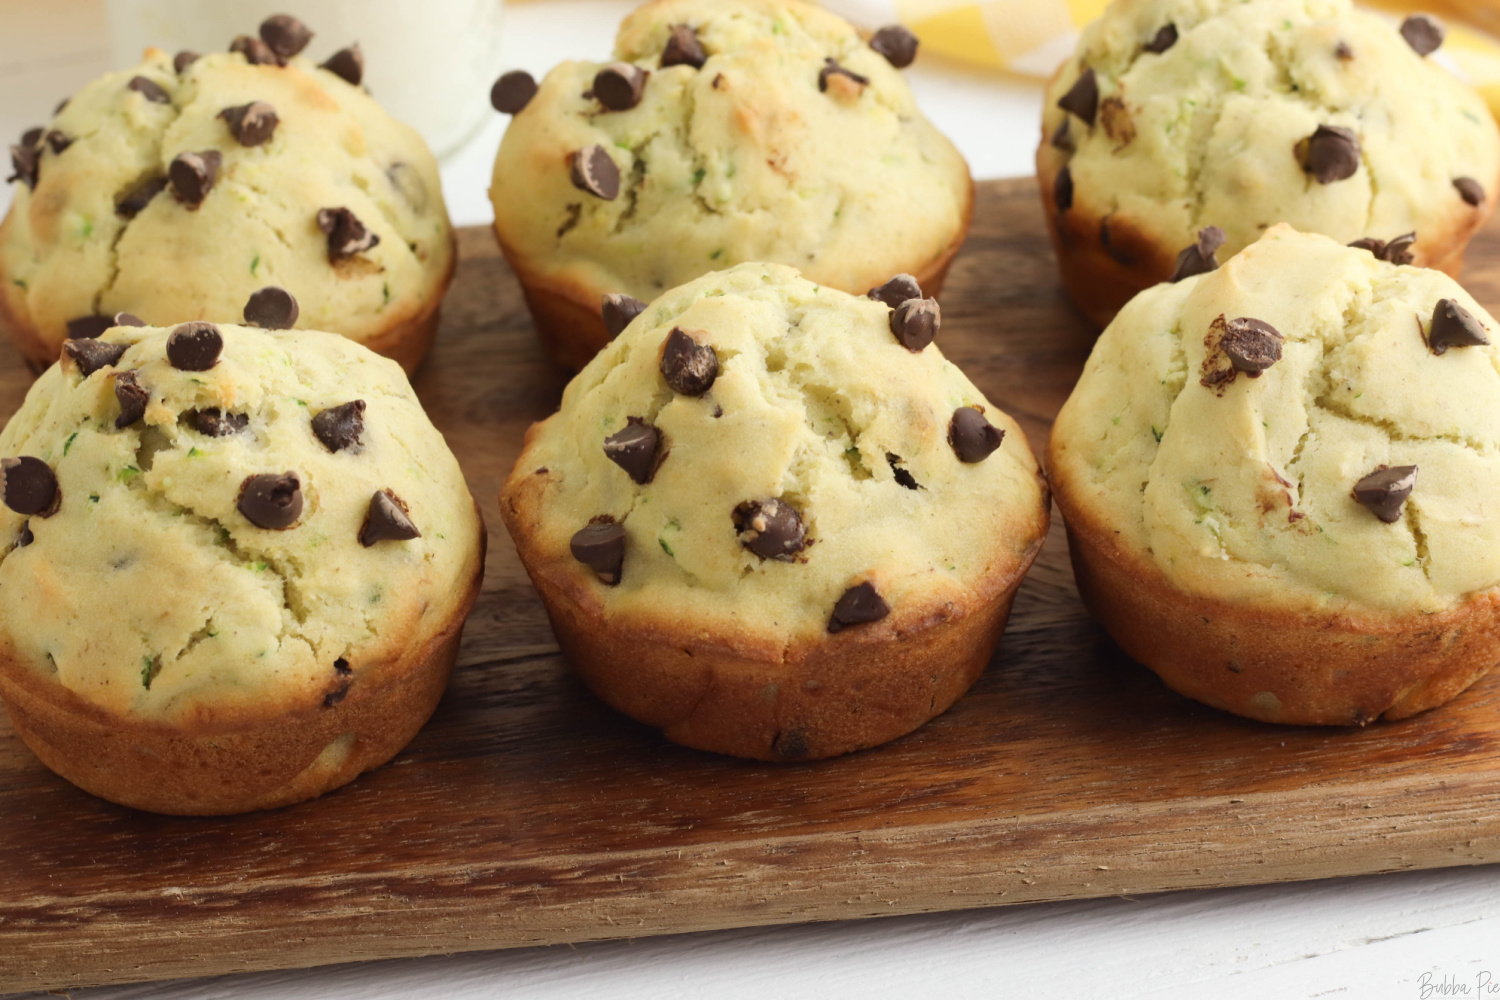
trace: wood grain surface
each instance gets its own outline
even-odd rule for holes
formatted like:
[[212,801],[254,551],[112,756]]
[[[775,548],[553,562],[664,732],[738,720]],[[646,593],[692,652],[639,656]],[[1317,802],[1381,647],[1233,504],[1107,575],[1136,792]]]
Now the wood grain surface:
[[[0,721],[0,991],[118,982],[493,948],[1483,863],[1500,860],[1500,675],[1485,680],[1445,708],[1408,721],[1345,731],[1270,727],[1217,712],[1171,694],[1149,672],[1125,659],[1087,618],[1074,589],[1059,523],[1023,589],[1001,649],[972,693],[921,731],[882,748],[820,763],[766,766],[677,748],[597,703],[570,674],[501,524],[495,498],[528,423],[552,412],[565,381],[536,345],[518,289],[485,229],[462,233],[462,261],[435,352],[415,381],[419,394],[461,461],[491,529],[490,562],[450,691],[430,724],[395,762],[316,802],[230,819],[175,819],[137,813],[91,798],[46,771]],[[973,232],[948,281],[940,346],[996,402],[1019,418],[1037,450],[1086,357],[1093,334],[1063,300],[1030,180],[982,184]],[[1467,283],[1482,302],[1500,306],[1500,228],[1493,226],[1472,246]],[[9,348],[0,359],[0,413],[14,410],[29,380]]]

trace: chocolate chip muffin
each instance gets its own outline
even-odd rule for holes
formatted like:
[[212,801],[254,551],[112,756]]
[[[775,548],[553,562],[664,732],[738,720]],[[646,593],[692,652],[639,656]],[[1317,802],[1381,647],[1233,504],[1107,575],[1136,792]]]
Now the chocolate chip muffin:
[[1057,419],[1049,451],[1049,473],[1069,534],[1078,585],[1090,609],[1128,654],[1157,672],[1171,688],[1208,704],[1267,722],[1344,725],[1406,717],[1450,700],[1500,660],[1500,519],[1493,511],[1500,480],[1500,355],[1494,320],[1450,278],[1436,271],[1393,265],[1359,249],[1280,225],[1215,272],[1152,288],[1134,299],[1100,337],[1079,384]]
[[240,37],[230,52],[199,56],[148,51],[139,67],[98,78],[62,104],[51,123],[27,133],[11,151],[16,196],[0,231],[0,324],[38,371],[54,361],[66,339],[97,336],[121,310],[162,325],[191,319],[236,323],[248,295],[267,284],[288,288],[302,304],[301,326],[340,333],[415,370],[435,336],[440,302],[452,276],[456,255],[435,161],[415,131],[393,120],[361,89],[356,46],[319,67],[296,55],[311,34],[291,18],[271,18],[260,28],[265,40]]
[[501,495],[502,514],[566,653],[587,683],[609,704],[688,746],[767,761],[827,757],[892,740],[946,710],[981,674],[1000,637],[1016,590],[1043,542],[1048,522],[1047,492],[1022,432],[931,345],[940,313],[903,275],[867,299],[814,284],[783,265],[746,264],[693,281],[654,302],[567,387],[559,413],[534,427]]
[[16,731],[49,768],[88,791],[135,808],[175,814],[220,814],[287,805],[336,788],[398,753],[430,715],[444,689],[483,567],[484,530],[456,462],[422,410],[398,366],[341,336],[193,322],[170,328],[119,325],[95,338],[67,341],[61,362],[42,375],[0,437],[0,691]]
[[1466,244],[1494,208],[1500,177],[1500,132],[1481,97],[1429,58],[1443,38],[1437,21],[1417,15],[1398,27],[1343,0],[1117,0],[1090,26],[1048,89],[1037,163],[1042,198],[1065,285],[1078,307],[1102,327],[1138,290],[1214,267],[1281,222],[1362,246],[1387,260],[1460,273]]
[[837,16],[796,0],[652,0],[625,18],[611,62],[564,62],[538,85],[522,72],[503,75],[492,94],[496,107],[515,114],[498,152],[491,190],[500,245],[521,282],[544,346],[561,364],[581,368],[620,328],[600,312],[603,295],[622,294],[644,302],[705,273],[749,260],[796,266],[812,281],[859,295],[895,273],[910,273],[934,296],[967,231],[974,190],[963,158],[920,112],[900,72],[916,55],[918,40],[903,28],[884,29],[868,42]]

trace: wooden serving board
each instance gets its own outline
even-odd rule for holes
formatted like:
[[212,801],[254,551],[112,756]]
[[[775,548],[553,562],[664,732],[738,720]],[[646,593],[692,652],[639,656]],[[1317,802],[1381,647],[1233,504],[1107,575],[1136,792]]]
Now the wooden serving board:
[[[462,260],[435,350],[415,385],[463,465],[492,532],[484,592],[469,623],[455,681],[432,721],[396,761],[313,803],[225,820],[146,816],[94,799],[46,771],[0,720],[0,992],[778,923],[858,917],[1500,861],[1500,673],[1425,717],[1358,730],[1277,729],[1189,703],[1121,655],[1078,602],[1059,524],[1018,597],[1007,634],[986,676],[949,713],[889,746],[825,762],[766,766],[678,748],[601,705],[571,676],[501,523],[495,498],[528,424],[554,410],[566,377],[543,359],[515,282],[485,229],[462,233]],[[1031,181],[982,184],[972,233],[949,278],[940,346],[992,399],[1020,419],[1038,452],[1089,351],[1093,334],[1063,299]],[[1472,246],[1468,282],[1481,301],[1500,306],[1500,226],[1491,226]],[[12,413],[30,379],[9,349],[0,366],[0,412]]]

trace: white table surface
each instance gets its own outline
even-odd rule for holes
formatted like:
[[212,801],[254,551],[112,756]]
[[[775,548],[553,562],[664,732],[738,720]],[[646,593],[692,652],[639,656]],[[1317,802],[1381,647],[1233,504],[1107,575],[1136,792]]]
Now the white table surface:
[[[822,1000],[930,997],[1123,998],[1429,998],[1455,996],[1500,998],[1500,865],[1260,887],[1012,907],[969,912],[696,934],[623,942],[507,951],[73,991],[74,1000],[225,998],[246,1000],[337,1000],[608,997],[618,999],[696,997],[756,1000],[817,996]],[[0,137],[9,145],[26,127],[43,122],[58,100],[109,66],[101,0],[0,0]],[[958,143],[979,179],[1028,174],[1040,101],[1039,88],[1022,80],[987,76],[927,60],[907,72],[924,110]],[[503,65],[541,73],[565,57],[602,57],[630,0],[549,0],[513,6],[507,13]],[[506,119],[497,116],[443,167],[445,192],[455,223],[469,225],[490,222],[487,188],[491,161]],[[0,211],[9,205],[9,188],[0,191]]]

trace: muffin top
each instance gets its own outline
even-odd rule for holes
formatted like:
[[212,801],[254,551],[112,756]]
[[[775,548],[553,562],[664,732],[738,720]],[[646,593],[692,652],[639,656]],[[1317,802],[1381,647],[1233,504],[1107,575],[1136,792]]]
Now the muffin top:
[[1417,263],[1437,264],[1483,217],[1500,173],[1500,133],[1480,96],[1420,52],[1434,42],[1408,42],[1392,23],[1340,0],[1118,0],[1084,31],[1076,52],[1048,88],[1039,166],[1047,177],[1065,167],[1070,174],[1074,212],[1135,228],[1174,252],[1190,245],[1199,229],[1218,225],[1228,238],[1220,258],[1235,254],[1279,221],[1347,243],[1365,237],[1386,241],[1415,230]]
[[971,203],[971,182],[963,158],[919,111],[900,72],[840,18],[797,0],[654,0],[626,17],[616,39],[614,78],[639,80],[638,95],[594,88],[605,63],[567,62],[553,69],[510,125],[497,156],[491,190],[500,238],[524,272],[588,290],[627,293],[645,301],[707,272],[745,261],[770,261],[799,267],[810,280],[860,293],[900,269],[920,273],[961,239]]
[[676,288],[647,308],[567,386],[559,413],[533,428],[501,504],[533,571],[550,576],[612,620],[642,628],[669,628],[779,657],[791,643],[857,626],[880,638],[962,613],[1011,583],[1045,533],[1046,507],[1037,465],[1017,424],[988,401],[940,351],[917,335],[916,299],[891,305],[814,284],[784,265],[744,264]]
[[55,349],[69,334],[94,335],[120,310],[160,324],[196,319],[238,322],[247,296],[268,283],[283,286],[299,298],[304,328],[334,331],[361,342],[430,309],[453,263],[452,237],[435,160],[415,131],[391,119],[364,91],[332,71],[295,56],[284,65],[251,63],[239,52],[204,55],[176,70],[171,56],[149,49],[142,65],[104,76],[75,94],[20,157],[36,169],[21,172],[13,205],[0,235],[4,306]]
[[110,713],[174,721],[209,721],[219,712],[278,712],[338,698],[366,665],[395,658],[449,627],[479,567],[481,525],[457,463],[425,415],[398,365],[338,335],[309,331],[286,333],[195,323],[173,329],[118,327],[93,340],[77,342],[36,382],[0,437],[5,505],[0,508],[0,650]]
[[1435,271],[1392,265],[1323,237],[1278,226],[1215,272],[1147,290],[1132,301],[1102,335],[1054,429],[1049,466],[1067,515],[1114,534],[1121,549],[1147,561],[1189,593],[1297,610],[1437,612],[1500,583],[1500,518],[1490,513],[1500,489],[1500,363],[1493,319],[1451,279]]

